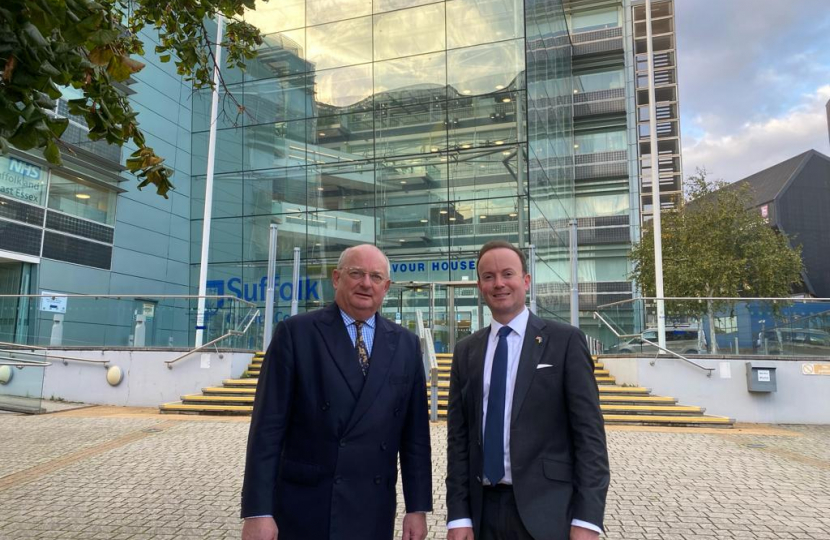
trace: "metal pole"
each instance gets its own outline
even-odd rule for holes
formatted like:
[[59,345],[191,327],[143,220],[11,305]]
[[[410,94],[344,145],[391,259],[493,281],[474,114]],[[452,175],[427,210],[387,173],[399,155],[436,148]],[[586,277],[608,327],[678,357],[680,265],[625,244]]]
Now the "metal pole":
[[578,219],[571,219],[569,222],[569,240],[571,259],[571,282],[570,321],[572,326],[579,327],[579,316],[578,261]]
[[273,321],[275,290],[275,283],[277,246],[278,231],[277,224],[271,223],[269,230],[269,249],[267,273],[267,283],[265,303],[265,317],[263,335],[263,343],[262,350],[266,351],[270,343],[273,329]]
[[535,245],[532,244],[528,246],[529,252],[529,267],[528,269],[531,277],[530,284],[530,304],[529,308],[532,313],[537,314],[537,306],[536,275],[535,271],[536,265],[536,250]]
[[525,140],[523,127],[524,121],[524,112],[522,106],[523,99],[521,93],[517,93],[515,101],[515,113],[517,129],[517,142],[518,142],[516,155],[517,161],[516,167],[517,191],[518,195],[517,210],[517,234],[518,245],[521,246],[525,244],[525,229],[527,221],[527,217],[525,213],[525,205],[529,194],[525,188],[525,165],[524,153],[522,144]]
[[294,247],[294,254],[292,278],[293,290],[290,314],[292,316],[298,314],[298,306],[301,293],[301,286],[299,274],[300,270],[300,247]]
[[202,346],[204,338],[205,323],[204,318],[205,314],[206,288],[208,272],[208,258],[210,239],[215,159],[216,134],[218,119],[218,109],[221,57],[222,49],[221,45],[224,21],[222,15],[217,15],[217,28],[215,58],[211,111],[205,190],[202,238],[198,294],[195,344],[196,348]]
[[654,83],[654,64],[652,34],[652,23],[651,0],[645,0],[648,75],[649,125],[652,196],[652,215],[654,235],[655,278],[657,305],[658,345],[662,348],[666,348],[665,327],[665,309],[664,298],[661,223],[661,205],[659,184],[658,153],[656,119],[656,103]]

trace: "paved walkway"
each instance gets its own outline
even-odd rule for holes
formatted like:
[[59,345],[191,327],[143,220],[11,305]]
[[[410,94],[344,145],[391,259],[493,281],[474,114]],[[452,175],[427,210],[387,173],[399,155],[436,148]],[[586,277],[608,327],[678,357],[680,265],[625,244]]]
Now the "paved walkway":
[[[153,410],[99,407],[38,416],[0,415],[0,540],[15,540],[29,538],[64,540],[239,539],[240,522],[237,517],[248,419],[160,416]],[[606,515],[608,539],[830,539],[830,426],[747,427],[731,430],[608,428],[613,477]],[[430,539],[445,539],[443,485],[445,466],[445,424],[433,425],[435,512],[429,516]]]

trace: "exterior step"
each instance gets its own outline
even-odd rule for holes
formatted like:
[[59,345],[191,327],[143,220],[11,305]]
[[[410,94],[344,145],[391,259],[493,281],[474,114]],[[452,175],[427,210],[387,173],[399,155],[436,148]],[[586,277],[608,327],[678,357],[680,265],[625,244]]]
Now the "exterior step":
[[203,394],[208,395],[255,395],[256,389],[255,387],[207,387],[202,389]]
[[182,396],[182,402],[189,404],[253,404],[254,400],[254,394],[246,395],[222,395],[218,396],[214,395],[204,395],[194,394]]
[[203,413],[214,414],[222,414],[251,415],[254,406],[232,405],[211,405],[207,404],[191,405],[179,402],[161,405],[159,410],[163,413],[182,413],[199,414]]
[[600,403],[615,404],[645,404],[666,405],[673,404],[677,402],[676,398],[659,396],[622,395],[604,394],[600,396]]
[[670,405],[666,406],[656,405],[629,405],[607,404],[600,404],[601,409],[604,413],[625,414],[633,413],[640,414],[648,414],[657,415],[661,414],[676,415],[702,415],[706,410],[696,406],[682,406]]
[[227,379],[223,380],[223,385],[227,387],[256,387],[258,379],[253,378],[243,379]]
[[664,416],[635,414],[627,415],[609,414],[604,416],[606,423],[611,424],[659,425],[684,426],[715,426],[730,427],[734,424],[734,420],[726,417],[712,416]]

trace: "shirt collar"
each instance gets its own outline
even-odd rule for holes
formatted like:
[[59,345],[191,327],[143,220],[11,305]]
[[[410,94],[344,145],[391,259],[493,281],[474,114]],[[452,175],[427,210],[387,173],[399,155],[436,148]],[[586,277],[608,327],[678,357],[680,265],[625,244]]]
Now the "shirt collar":
[[[522,339],[524,338],[529,317],[529,311],[526,307],[506,325]],[[493,339],[496,337],[499,330],[504,325],[493,319],[490,324],[490,338]]]
[[[349,315],[338,306],[340,313],[344,323],[347,327],[352,324],[357,320]],[[371,318],[363,322],[366,324],[366,325],[373,329],[375,328],[376,314],[373,314]]]

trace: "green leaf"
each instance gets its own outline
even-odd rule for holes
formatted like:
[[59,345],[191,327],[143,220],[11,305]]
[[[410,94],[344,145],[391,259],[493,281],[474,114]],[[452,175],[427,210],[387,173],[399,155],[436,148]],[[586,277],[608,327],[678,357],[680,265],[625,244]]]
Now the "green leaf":
[[21,27],[22,36],[32,47],[45,49],[49,47],[49,43],[43,36],[34,24],[27,22]]
[[59,138],[64,133],[67,128],[69,124],[69,118],[53,117],[46,120],[47,125],[54,136]]
[[53,140],[50,139],[47,143],[43,153],[48,162],[52,164],[59,165],[61,164],[61,156],[60,151],[58,147]]
[[93,45],[100,46],[107,45],[116,40],[120,34],[118,30],[112,29],[100,29],[89,35],[88,39]]
[[159,55],[159,60],[164,63],[166,63],[170,61],[171,57],[171,55],[169,54]]

